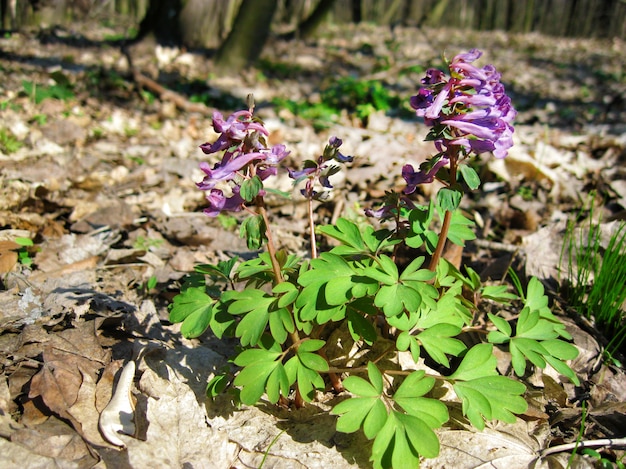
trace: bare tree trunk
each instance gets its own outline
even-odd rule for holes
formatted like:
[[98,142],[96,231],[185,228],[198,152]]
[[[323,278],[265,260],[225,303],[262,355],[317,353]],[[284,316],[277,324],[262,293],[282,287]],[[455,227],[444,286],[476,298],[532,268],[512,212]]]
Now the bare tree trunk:
[[217,48],[226,36],[231,24],[239,2],[234,1],[212,0],[188,0],[184,6],[180,16],[180,27],[182,34],[182,43],[188,47],[195,48]]
[[323,22],[334,5],[336,0],[321,0],[313,11],[298,27],[298,32],[297,34],[300,38],[305,39],[309,38],[314,34],[317,29]]
[[228,36],[217,52],[215,58],[215,70],[218,74],[235,73],[252,64],[259,58],[269,35],[273,16],[277,6],[277,0],[243,0],[234,23],[233,27]]
[[353,23],[360,23],[362,20],[362,9],[361,0],[352,0],[351,2],[352,20]]
[[181,0],[151,0],[144,18],[141,22],[139,28],[139,32],[133,42],[138,42],[152,33],[159,44],[171,46],[178,46],[182,44],[182,36],[180,28],[179,19],[182,8]]

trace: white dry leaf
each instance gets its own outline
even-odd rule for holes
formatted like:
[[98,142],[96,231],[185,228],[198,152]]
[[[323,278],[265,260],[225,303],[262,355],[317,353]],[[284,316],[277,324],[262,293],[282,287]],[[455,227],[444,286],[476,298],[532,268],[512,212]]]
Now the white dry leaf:
[[239,450],[237,445],[230,441],[226,432],[216,430],[209,425],[204,400],[208,371],[224,365],[223,357],[203,347],[191,349],[179,347],[175,350],[168,349],[156,358],[149,354],[145,355],[145,368],[139,383],[139,388],[147,397],[147,426],[145,441],[135,440],[128,441],[128,460],[131,467],[187,467],[217,469],[231,467]]
[[561,253],[566,222],[563,220],[548,225],[523,238],[522,243],[523,251],[526,256],[526,261],[525,272],[527,277],[535,276],[542,280],[551,279],[558,279],[560,275],[559,270],[559,266],[561,259]]
[[[440,439],[441,447],[438,457],[423,460],[419,467],[426,469],[442,469],[446,468],[465,469],[519,469],[532,467],[536,469],[547,469],[554,466],[557,461],[565,468],[569,453],[553,455],[543,459],[539,457],[539,452],[543,443],[533,436],[533,429],[527,428],[531,424],[519,419],[516,423],[511,425],[498,425],[495,429],[487,428],[481,432],[462,430],[442,430],[437,432]],[[581,458],[578,458],[576,467],[582,469],[594,467]]]
[[129,435],[134,435],[135,431],[134,416],[134,405],[132,399],[131,391],[136,368],[135,362],[131,360],[124,367],[118,381],[115,392],[112,397],[109,403],[103,410],[100,415],[98,427],[103,437],[110,443],[120,448],[125,448],[126,445],[119,436],[119,432]]

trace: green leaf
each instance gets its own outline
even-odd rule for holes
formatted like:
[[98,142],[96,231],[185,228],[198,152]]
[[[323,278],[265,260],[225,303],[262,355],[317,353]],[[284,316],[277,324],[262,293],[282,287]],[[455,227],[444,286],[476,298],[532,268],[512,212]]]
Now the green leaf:
[[227,386],[229,381],[228,375],[224,374],[220,374],[215,376],[207,383],[206,394],[208,398],[214,398],[218,395],[222,393]]
[[438,428],[450,419],[447,408],[441,400],[422,397],[431,390],[435,382],[434,378],[426,377],[423,369],[412,373],[404,380],[396,392],[393,396],[393,400],[408,414],[418,418],[424,422],[432,429]]
[[485,426],[483,418],[487,420],[498,420],[508,423],[514,423],[516,419],[515,415],[525,412],[528,406],[522,395],[526,389],[524,384],[503,376],[487,376],[479,378],[456,382],[453,386],[455,392],[462,401],[463,412],[474,426],[481,431]]
[[544,292],[544,288],[540,281],[536,277],[532,277],[529,281],[527,288],[527,292],[525,304],[531,311],[539,311],[548,306],[548,298]]
[[382,402],[377,398],[356,398],[352,397],[345,400],[336,405],[331,411],[331,415],[341,415],[337,421],[336,426],[337,431],[348,433],[352,433],[358,430],[361,426],[365,419],[377,402]]
[[243,220],[240,229],[240,237],[245,239],[248,249],[253,250],[259,250],[267,239],[266,236],[266,227],[262,215],[258,215],[256,216],[251,216]]
[[295,325],[291,313],[285,308],[280,308],[269,313],[269,324],[272,337],[282,344],[286,341],[289,333],[293,333],[295,330]]
[[467,349],[464,343],[454,337],[460,334],[461,328],[450,324],[440,323],[429,328],[420,333],[416,337],[432,359],[446,367],[450,366],[449,361],[446,355],[458,356]]
[[298,357],[302,365],[312,370],[326,372],[329,368],[327,361],[319,355],[313,353],[301,352],[298,349]]
[[470,227],[474,225],[472,221],[466,218],[458,209],[452,212],[447,238],[452,242],[460,246],[464,246],[465,241],[476,239],[476,235]]
[[205,293],[205,287],[191,287],[186,289],[174,297],[173,302],[170,306],[170,321],[173,323],[184,322],[180,332],[187,338],[197,337],[203,333],[209,325],[213,317],[213,305],[215,301]]
[[493,345],[484,343],[473,346],[466,354],[458,368],[453,374],[448,377],[451,379],[465,381],[483,377],[492,376],[497,374],[496,368],[497,360],[493,353]]
[[237,255],[226,261],[219,261],[216,265],[206,264],[202,264],[194,266],[194,271],[200,273],[210,275],[214,277],[220,277],[225,280],[229,280],[233,269],[238,259]]
[[281,395],[285,397],[289,396],[290,387],[290,383],[284,368],[282,364],[279,362],[269,376],[266,385],[266,392],[268,399],[271,403],[277,403]]
[[281,294],[277,304],[278,307],[283,308],[291,304],[296,300],[299,293],[297,287],[293,284],[289,282],[281,282],[274,286],[272,290],[274,294]]
[[348,307],[347,314],[347,323],[350,334],[354,341],[357,341],[361,339],[368,345],[372,345],[377,338],[377,333],[372,323],[366,318],[361,315],[358,311],[351,307],[350,307],[354,302]]
[[377,367],[373,362],[368,362],[368,376],[373,386],[380,395],[383,391],[383,378],[381,373]]
[[236,337],[240,338],[242,346],[253,345],[257,345],[268,324],[270,311],[275,299],[264,292],[260,290],[252,289],[247,289],[240,291],[230,291],[226,292],[221,296],[225,300],[233,300],[229,303],[228,312],[233,315],[244,315],[237,326],[235,333]]
[[351,290],[353,286],[353,277],[355,273],[350,264],[340,256],[330,253],[322,253],[319,258],[311,260],[310,264],[311,268],[299,276],[298,282],[306,289],[311,286],[312,291],[319,291],[322,285],[325,285],[325,300],[332,306],[345,304],[352,296]]
[[268,361],[258,361],[240,371],[233,383],[236,386],[242,386],[240,397],[243,404],[254,405],[261,397],[265,391],[266,384],[270,376],[276,367],[280,365],[280,362]]
[[343,255],[367,252],[367,249],[358,226],[352,222],[342,217],[340,217],[334,226],[330,225],[320,226],[316,228],[317,232],[324,234],[341,242],[344,248],[335,252]]
[[489,336],[496,331],[493,331],[488,334],[488,340],[493,343],[502,343],[508,340],[511,336],[512,330],[510,324],[504,319],[494,315],[492,313],[488,313],[489,318],[500,332],[506,340],[497,342],[493,342],[489,337]]
[[510,349],[512,363],[515,373],[519,376],[523,376],[526,368],[526,358],[534,365],[540,368],[545,368],[546,364],[544,357],[544,355],[549,355],[547,351],[537,340],[522,338],[512,338],[509,345]]
[[181,335],[186,338],[196,338],[203,334],[209,326],[212,319],[212,305],[207,308],[207,309],[195,311],[185,318],[181,327]]
[[258,195],[263,186],[262,180],[256,174],[253,178],[247,179],[242,182],[240,186],[240,195],[245,201],[250,202]]
[[376,468],[386,468],[390,467],[403,468],[418,468],[420,455],[430,458],[435,457],[439,454],[439,441],[435,433],[420,419],[411,415],[407,415],[393,410],[389,415],[384,425],[378,433],[373,443],[371,460]]
[[449,211],[453,212],[459,207],[462,196],[462,192],[459,190],[446,187],[442,187],[438,192],[436,197],[438,206],[445,211]]
[[[357,376],[348,376],[343,382],[344,387],[351,393],[361,397],[379,397],[382,391],[379,392],[376,386],[362,378]],[[370,367],[368,363],[368,373]]]
[[233,361],[237,366],[244,367],[260,362],[264,361],[269,362],[274,362],[281,354],[280,350],[276,351],[267,350],[263,348],[253,348],[251,349],[247,349],[241,352]]
[[492,300],[504,305],[509,305],[511,301],[518,300],[519,296],[515,294],[508,292],[508,285],[489,285],[484,287],[480,291],[481,297],[483,298]]
[[308,402],[311,402],[315,393],[315,389],[323,389],[325,385],[323,380],[317,371],[307,367],[298,360],[297,373],[297,382],[298,388],[303,399]]
[[408,348],[415,363],[418,363],[419,361],[421,350],[420,345],[416,337],[410,334],[408,331],[410,327],[402,328],[398,328],[404,331],[397,337],[396,345],[399,351],[406,351]]
[[325,340],[313,339],[308,339],[303,341],[302,341],[298,348],[298,352],[314,352],[320,350],[325,344]]
[[13,240],[15,243],[21,246],[27,247],[35,245],[34,244],[32,240],[32,239],[25,237],[15,237]]
[[466,164],[460,164],[459,167],[461,175],[463,179],[471,190],[477,189],[480,185],[480,178],[477,172],[470,166]]

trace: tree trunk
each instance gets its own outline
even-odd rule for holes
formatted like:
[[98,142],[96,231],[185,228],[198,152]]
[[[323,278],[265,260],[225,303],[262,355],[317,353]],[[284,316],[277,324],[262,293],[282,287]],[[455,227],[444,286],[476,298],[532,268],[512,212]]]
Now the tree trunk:
[[192,48],[217,48],[226,36],[231,24],[238,5],[237,1],[209,0],[188,0],[185,4],[180,16],[180,27],[182,34],[182,41],[185,46]]
[[360,23],[362,20],[362,9],[361,0],[352,0],[351,2],[352,20],[353,23]]
[[272,18],[277,6],[277,0],[243,0],[232,28],[228,36],[217,52],[215,58],[215,70],[217,74],[236,73],[255,62],[260,56],[271,29]]
[[304,39],[310,38],[316,30],[323,22],[331,10],[335,3],[335,0],[321,0],[313,11],[298,27],[298,37]]
[[182,43],[182,36],[179,19],[182,8],[182,4],[181,0],[151,0],[144,18],[141,22],[139,28],[139,32],[133,42],[139,41],[151,34],[153,34],[158,44],[169,46],[180,46]]

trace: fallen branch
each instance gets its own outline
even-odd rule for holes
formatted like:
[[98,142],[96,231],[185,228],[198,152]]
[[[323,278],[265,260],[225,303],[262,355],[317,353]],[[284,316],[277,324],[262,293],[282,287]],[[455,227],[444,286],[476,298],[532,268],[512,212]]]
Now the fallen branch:
[[152,79],[144,75],[134,66],[131,55],[126,46],[122,44],[121,49],[122,54],[126,57],[129,69],[131,71],[134,82],[138,85],[140,89],[147,89],[158,96],[161,100],[173,102],[179,109],[189,112],[195,112],[207,115],[211,115],[213,110],[209,108],[204,104],[191,102],[181,95],[164,87]]
[[542,450],[539,454],[542,457],[552,454],[563,452],[569,452],[581,448],[596,448],[605,446],[615,448],[626,448],[626,438],[618,438],[616,439],[609,439],[587,440],[566,444],[559,445]]

